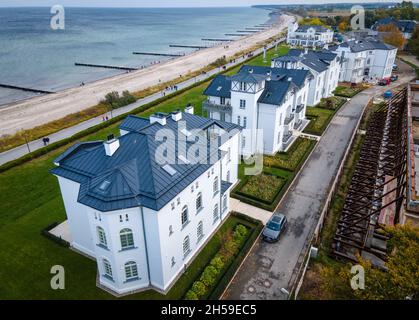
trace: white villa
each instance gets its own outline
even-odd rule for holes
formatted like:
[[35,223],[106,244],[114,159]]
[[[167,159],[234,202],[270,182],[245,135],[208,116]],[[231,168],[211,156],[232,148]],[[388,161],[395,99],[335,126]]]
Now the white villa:
[[[241,147],[242,155],[246,157],[257,153],[274,154],[281,150],[286,150],[295,139],[294,131],[303,129],[307,123],[305,116],[307,101],[309,93],[309,84],[312,76],[308,70],[300,70],[252,66],[242,66],[237,74],[231,77],[220,75],[214,79],[203,93],[208,97],[203,106],[208,112],[208,116],[213,119],[231,122],[243,127],[241,138]],[[258,134],[263,131],[263,138]]]
[[293,23],[290,23],[288,27],[287,43],[294,46],[313,47],[322,47],[327,44],[332,43],[334,34],[333,30],[326,28],[322,26],[314,25],[304,25],[300,26],[297,22]]
[[341,64],[341,71],[339,81],[344,81],[354,83],[359,83],[365,81],[375,81],[383,78],[387,78],[391,76],[397,53],[397,48],[395,47],[373,38],[368,38],[361,40],[351,40],[329,49],[331,50],[339,55]]
[[107,141],[77,143],[66,151],[55,160],[56,167],[51,171],[58,179],[67,215],[72,247],[97,261],[99,286],[116,294],[126,294],[145,289],[152,289],[166,293],[227,217],[230,211],[229,194],[238,177],[240,127],[234,124],[193,115],[193,107],[189,107],[183,112],[178,111],[170,114],[155,114],[148,119],[129,115],[120,126],[121,136],[115,139],[111,135]]
[[272,60],[272,68],[301,69],[309,70],[313,77],[309,85],[309,92],[307,102],[307,106],[313,106],[319,103],[322,98],[326,98],[332,96],[334,91],[338,85],[340,70],[340,59],[337,54],[325,49],[318,51],[295,49],[291,49],[287,55],[276,58]]

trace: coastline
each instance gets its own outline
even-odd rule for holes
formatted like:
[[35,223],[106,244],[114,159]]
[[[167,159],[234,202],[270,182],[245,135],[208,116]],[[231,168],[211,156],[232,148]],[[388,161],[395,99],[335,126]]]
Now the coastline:
[[69,114],[81,111],[95,105],[109,92],[114,90],[119,91],[128,90],[132,92],[143,90],[158,84],[176,80],[180,75],[184,75],[206,67],[217,59],[223,56],[230,57],[240,52],[248,49],[284,30],[292,17],[284,15],[273,15],[268,21],[274,25],[270,28],[264,31],[243,37],[229,43],[227,49],[222,45],[206,48],[178,58],[172,59],[132,72],[114,75],[89,83],[82,87],[73,87],[53,94],[38,96],[5,105],[0,110],[0,120],[2,124],[0,135],[13,134],[22,129],[29,129],[63,117]]

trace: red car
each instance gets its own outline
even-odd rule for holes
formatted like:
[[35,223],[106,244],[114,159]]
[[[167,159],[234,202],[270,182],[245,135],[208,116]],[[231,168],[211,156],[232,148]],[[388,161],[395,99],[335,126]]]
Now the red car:
[[379,79],[378,85],[383,86],[389,85],[391,82],[390,78],[384,78],[380,80]]

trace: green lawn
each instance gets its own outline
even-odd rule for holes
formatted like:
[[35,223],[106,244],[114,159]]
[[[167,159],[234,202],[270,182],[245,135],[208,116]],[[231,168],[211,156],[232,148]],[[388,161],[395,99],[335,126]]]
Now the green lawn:
[[316,107],[322,108],[330,110],[338,110],[347,100],[346,98],[337,96],[332,96],[330,97],[321,99],[320,103],[317,104]]
[[345,86],[339,86],[335,88],[334,94],[337,96],[345,97],[350,98],[354,96],[363,90],[363,88],[358,86],[357,87]]
[[[1,173],[0,178],[0,260],[2,264],[0,271],[0,299],[7,299],[76,299],[109,299],[114,297],[96,287],[96,263],[70,250],[60,246],[41,235],[41,230],[55,221],[60,222],[66,219],[65,212],[56,178],[47,171],[53,167],[53,159],[70,146],[70,144],[59,148],[35,159]],[[149,291],[126,297],[130,299],[149,299],[164,298],[177,299],[182,296],[218,249],[219,237],[213,237],[212,241],[167,296],[163,296],[153,291]],[[202,114],[201,104],[205,98],[202,94],[208,82],[169,99],[162,103],[138,115],[146,117],[155,112],[169,112],[179,108],[183,108],[190,102],[195,108],[195,114]],[[50,268],[55,264],[64,265],[66,272],[66,290],[56,291],[50,289]],[[118,134],[118,122],[91,135],[84,137],[81,141],[105,139],[109,133]],[[224,224],[223,228],[229,228],[238,223],[237,218],[231,218]],[[255,57],[253,62],[258,63],[259,57]]]

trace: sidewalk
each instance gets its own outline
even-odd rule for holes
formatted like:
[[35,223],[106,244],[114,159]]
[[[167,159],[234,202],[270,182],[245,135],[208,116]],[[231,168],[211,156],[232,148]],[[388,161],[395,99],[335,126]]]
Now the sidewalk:
[[[48,136],[50,139],[50,144],[72,136],[77,133],[99,124],[103,122],[103,117],[101,114],[100,116],[93,118],[57,132]],[[0,154],[0,165],[19,158],[30,152],[37,150],[45,146],[44,145],[42,139],[35,140],[28,143],[6,151],[1,153]],[[161,98],[163,96],[162,92],[159,92],[139,100],[134,103],[124,107],[116,109],[112,112],[114,117],[131,112],[132,110]],[[178,90],[189,87],[195,83],[209,78],[223,70],[220,68],[216,68],[206,73],[182,82],[177,85]],[[226,66],[227,69],[235,66],[249,59],[241,57],[236,59],[234,63],[228,63]],[[253,51],[253,55],[257,55],[263,52],[263,47]],[[272,43],[266,47],[269,49],[275,47],[275,43]],[[167,95],[174,91],[166,91]],[[283,38],[278,41],[283,42]]]
[[230,198],[230,203],[231,211],[233,211],[241,213],[251,217],[258,220],[262,221],[265,226],[267,222],[270,218],[273,213],[250,205],[233,198]]

